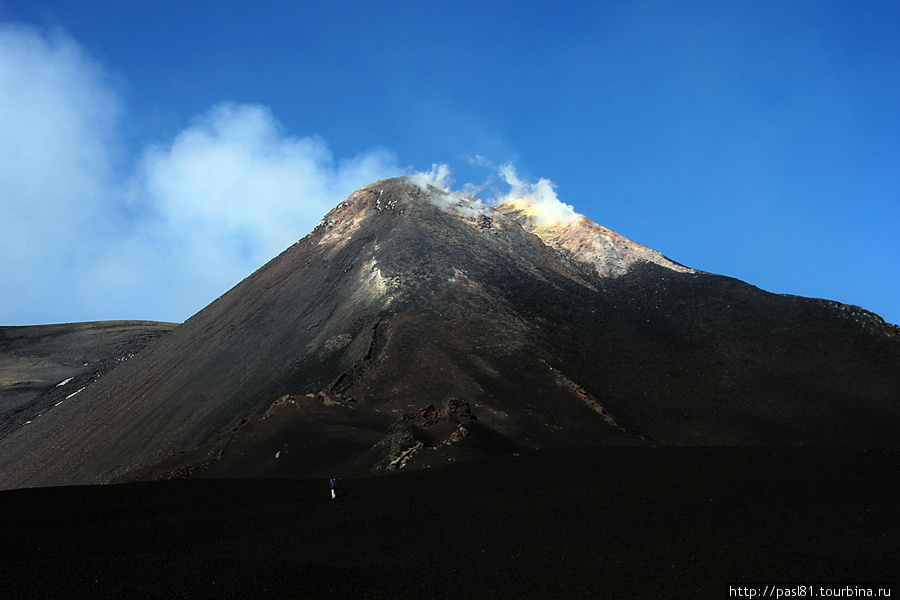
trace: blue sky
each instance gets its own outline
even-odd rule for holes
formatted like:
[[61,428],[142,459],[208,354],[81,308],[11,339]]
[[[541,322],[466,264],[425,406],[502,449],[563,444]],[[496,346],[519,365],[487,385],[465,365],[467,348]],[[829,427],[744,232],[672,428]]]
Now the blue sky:
[[609,2],[281,2],[193,1],[140,3],[100,1],[0,1],[0,325],[112,319],[184,320],[309,231],[326,212],[361,184],[446,163],[457,187],[479,185],[486,200],[506,192],[497,168],[510,162],[525,181],[551,180],[560,199],[593,220],[693,268],[735,277],[772,292],[827,298],[861,306],[900,323],[900,3],[811,1]]

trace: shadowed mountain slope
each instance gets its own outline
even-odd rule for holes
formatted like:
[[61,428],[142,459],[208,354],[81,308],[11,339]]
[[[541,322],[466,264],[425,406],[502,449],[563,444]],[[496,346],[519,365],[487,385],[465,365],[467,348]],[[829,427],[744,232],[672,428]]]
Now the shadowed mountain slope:
[[338,206],[308,235],[183,324],[79,393],[77,402],[65,403],[0,441],[0,486],[11,487],[128,480],[188,473],[221,476],[326,476],[335,471],[360,474],[550,446],[641,445],[754,445],[811,443],[900,447],[900,330],[867,311],[834,302],[771,294],[734,279],[694,271],[585,220],[561,228],[535,227],[519,204],[488,208],[477,201],[398,178],[363,187]]

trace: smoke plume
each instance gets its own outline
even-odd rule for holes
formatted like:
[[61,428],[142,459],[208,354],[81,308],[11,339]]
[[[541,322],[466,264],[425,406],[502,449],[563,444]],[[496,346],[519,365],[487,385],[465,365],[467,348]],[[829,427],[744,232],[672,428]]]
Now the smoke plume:
[[580,216],[571,205],[562,203],[557,197],[554,184],[550,180],[543,178],[539,179],[537,183],[532,184],[519,179],[514,168],[509,162],[499,167],[499,174],[511,188],[510,192],[500,199],[500,203],[505,202],[515,202],[524,206],[526,212],[538,227],[549,227],[567,224]]

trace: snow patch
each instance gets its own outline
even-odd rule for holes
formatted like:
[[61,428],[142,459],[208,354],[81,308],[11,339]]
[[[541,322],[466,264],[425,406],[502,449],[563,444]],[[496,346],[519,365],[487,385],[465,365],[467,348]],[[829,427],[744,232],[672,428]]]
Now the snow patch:
[[69,395],[64,399],[67,400],[71,398],[79,393],[85,389],[86,389],[86,386],[81,388],[75,392]]
[[62,386],[70,382],[73,378],[74,377],[70,377],[70,378],[64,380],[56,385],[57,388]]

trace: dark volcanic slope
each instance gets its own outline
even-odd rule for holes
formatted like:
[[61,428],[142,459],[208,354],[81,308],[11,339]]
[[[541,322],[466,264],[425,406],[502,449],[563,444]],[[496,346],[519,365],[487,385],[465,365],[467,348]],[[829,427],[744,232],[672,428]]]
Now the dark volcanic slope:
[[0,438],[63,402],[74,397],[117,365],[132,358],[147,345],[174,328],[176,324],[138,321],[109,321],[101,322],[34,326],[12,326],[0,327]]
[[801,582],[806,586],[828,582],[896,582],[900,563],[900,512],[896,508],[898,452],[794,448],[618,448],[550,450],[381,477],[340,481],[337,500],[329,499],[327,480],[213,481],[184,480],[120,485],[0,491],[4,559],[0,585],[10,598],[88,597],[93,598],[508,598],[727,599],[730,584]]
[[692,271],[588,222],[569,229],[549,230],[532,227],[519,207],[501,207],[508,215],[434,188],[424,190],[401,178],[367,185],[329,213],[310,234],[144,352],[84,391],[78,405],[62,405],[25,434],[21,428],[0,443],[0,486],[89,483],[203,470],[219,475],[318,476],[337,468],[349,473],[414,466],[538,447],[583,445],[836,443],[857,446],[900,446],[900,333],[869,312],[832,302],[769,294],[736,280]]

